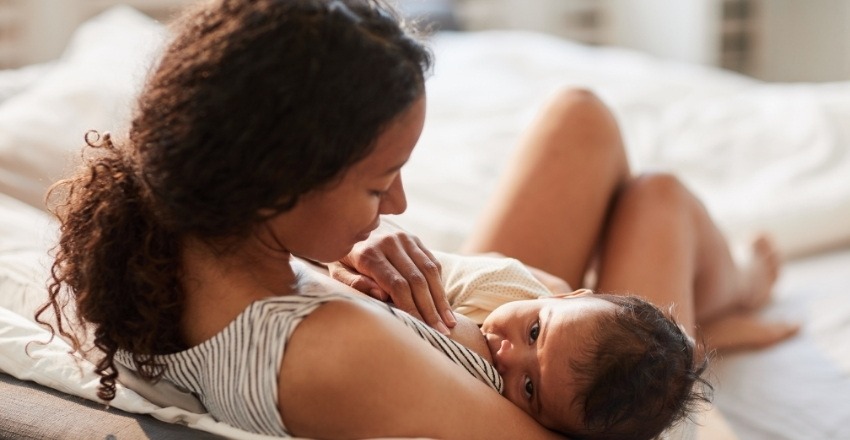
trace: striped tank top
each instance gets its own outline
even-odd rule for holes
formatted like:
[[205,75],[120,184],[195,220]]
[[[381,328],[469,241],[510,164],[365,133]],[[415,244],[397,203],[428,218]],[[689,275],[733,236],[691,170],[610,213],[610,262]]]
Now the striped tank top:
[[[271,297],[253,302],[226,327],[211,339],[189,349],[172,354],[157,356],[156,360],[166,366],[164,378],[198,396],[208,412],[217,420],[246,431],[275,436],[290,436],[278,412],[278,374],[288,341],[298,324],[313,311],[326,302],[335,300],[368,301],[372,300],[340,294],[327,293],[306,283],[301,285],[301,294]],[[502,379],[493,366],[476,353],[442,335],[407,313],[387,306],[389,312],[454,362],[463,367],[471,374],[501,394],[503,386]],[[115,361],[135,371],[131,353],[120,349],[116,354]]]

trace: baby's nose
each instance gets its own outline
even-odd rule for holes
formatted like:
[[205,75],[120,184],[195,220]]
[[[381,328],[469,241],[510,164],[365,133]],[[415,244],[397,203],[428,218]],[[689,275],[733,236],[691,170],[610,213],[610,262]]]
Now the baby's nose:
[[503,339],[496,354],[497,362],[496,361],[497,370],[501,375],[505,375],[514,362],[515,352],[514,348],[510,341]]

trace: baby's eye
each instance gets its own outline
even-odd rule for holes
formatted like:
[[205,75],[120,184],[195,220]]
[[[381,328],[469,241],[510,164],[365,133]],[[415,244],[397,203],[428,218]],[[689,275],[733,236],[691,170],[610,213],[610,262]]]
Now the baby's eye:
[[530,343],[533,343],[538,339],[540,331],[540,327],[539,322],[535,322],[532,326],[529,333],[529,339]]
[[534,392],[534,386],[529,377],[525,377],[524,391],[525,395],[526,398],[529,399],[533,396]]

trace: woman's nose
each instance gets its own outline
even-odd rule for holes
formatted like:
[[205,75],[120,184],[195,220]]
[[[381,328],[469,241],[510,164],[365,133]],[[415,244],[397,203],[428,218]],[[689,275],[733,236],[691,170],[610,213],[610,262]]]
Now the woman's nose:
[[381,214],[390,214],[395,215],[403,213],[406,209],[407,205],[406,197],[400,174],[399,174],[394,181],[381,200],[380,211]]

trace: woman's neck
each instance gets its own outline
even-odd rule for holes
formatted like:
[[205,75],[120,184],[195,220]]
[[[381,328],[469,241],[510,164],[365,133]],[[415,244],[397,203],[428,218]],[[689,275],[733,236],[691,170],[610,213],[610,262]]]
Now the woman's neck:
[[193,238],[186,238],[183,243],[182,262],[182,282],[186,300],[181,327],[187,344],[193,346],[210,338],[222,330],[253,302],[264,298],[291,294],[295,292],[296,275],[290,263],[291,255],[284,250],[271,249],[255,241],[247,241],[237,245],[218,246]]

